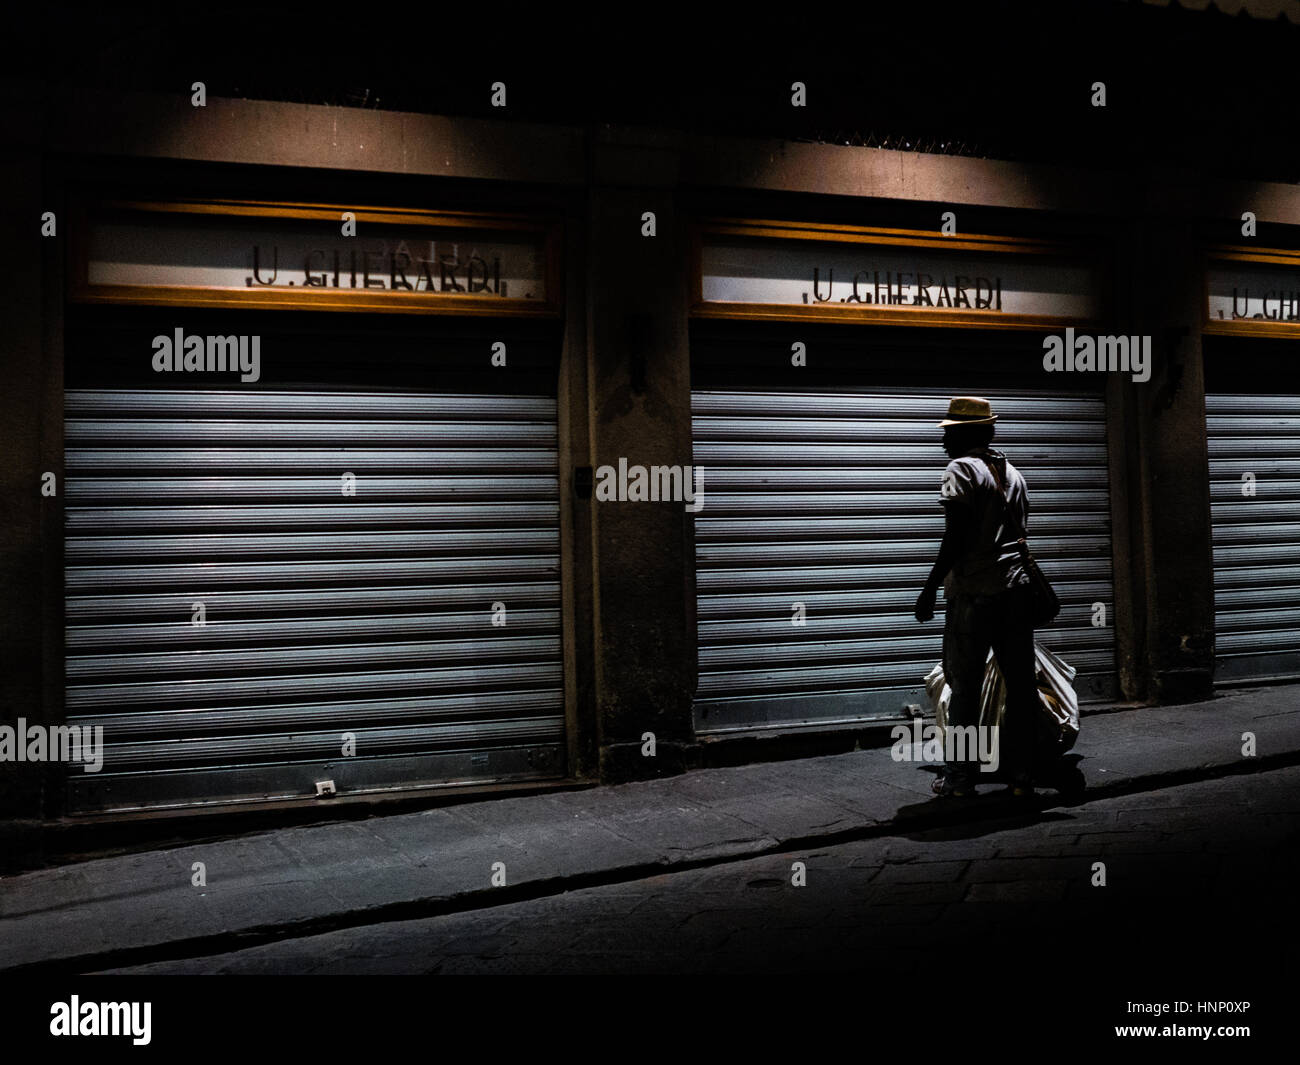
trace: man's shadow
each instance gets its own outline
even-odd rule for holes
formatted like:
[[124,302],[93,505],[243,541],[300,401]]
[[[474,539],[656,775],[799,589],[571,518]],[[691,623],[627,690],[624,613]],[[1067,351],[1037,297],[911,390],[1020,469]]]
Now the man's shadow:
[[[970,838],[1045,821],[1068,820],[1071,816],[1054,808],[1085,802],[1086,779],[1081,766],[1083,755],[1069,754],[1035,768],[1033,773],[1034,797],[1013,797],[1008,789],[1009,780],[998,772],[976,782],[983,788],[972,796],[960,798],[935,796],[927,801],[908,804],[899,808],[894,822],[905,830],[909,820],[915,822],[915,830],[896,833],[906,839],[922,835],[927,839],[953,839]],[[937,776],[942,768],[926,764],[918,769]],[[945,814],[943,825],[936,827],[934,820],[937,813]]]

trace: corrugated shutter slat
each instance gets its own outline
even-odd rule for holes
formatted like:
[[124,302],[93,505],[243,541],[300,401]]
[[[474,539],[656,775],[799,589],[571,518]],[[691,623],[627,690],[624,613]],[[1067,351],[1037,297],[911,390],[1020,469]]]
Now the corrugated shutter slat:
[[1215,592],[1215,681],[1228,683],[1300,677],[1300,395],[1206,394]]
[[[67,708],[69,724],[105,728],[106,760],[100,774],[69,773],[70,804],[75,811],[313,796],[315,779],[333,778],[340,792],[563,775],[564,728],[561,663],[556,405],[554,398],[482,395],[206,390],[76,390],[66,393],[66,479]],[[506,626],[492,625],[492,606],[506,604]],[[355,736],[356,756],[342,757],[343,733]],[[343,474],[356,477],[355,495],[344,494]],[[192,624],[197,603],[204,604],[204,625]]]
[[[923,628],[912,618],[912,606],[937,552],[944,526],[938,487],[945,462],[936,424],[951,393],[922,389],[786,392],[697,389],[693,394],[694,463],[704,468],[705,503],[695,519],[699,642],[698,732],[705,734],[809,724],[850,723],[900,715],[906,703],[927,703],[922,678],[941,657],[941,616]],[[1115,695],[1110,531],[1104,402],[1100,397],[1023,392],[988,392],[1000,417],[997,443],[1025,475],[1029,486],[1031,544],[1065,604],[1061,618],[1039,638],[1081,671],[1076,684],[1085,700]],[[1107,625],[1092,626],[1093,603],[1106,604]],[[807,612],[803,626],[792,625],[796,602]]]

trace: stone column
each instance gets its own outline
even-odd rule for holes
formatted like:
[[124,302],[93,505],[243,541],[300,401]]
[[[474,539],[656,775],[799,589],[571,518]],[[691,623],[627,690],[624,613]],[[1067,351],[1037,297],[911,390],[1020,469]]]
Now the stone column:
[[[598,478],[601,466],[688,466],[692,465],[687,317],[687,241],[674,190],[679,159],[675,140],[642,130],[632,133],[603,129],[596,132],[592,143],[590,204],[589,363],[592,461]],[[596,677],[601,778],[609,782],[677,773],[690,764],[693,756],[692,700],[696,675],[695,606],[689,583],[694,564],[691,516],[681,501],[599,501],[594,491],[589,502],[594,560]],[[654,733],[656,756],[642,755],[643,735]],[[655,235],[643,234],[652,214]]]
[[[56,724],[62,720],[61,593],[63,469],[61,455],[61,344],[59,336],[61,294],[50,287],[59,278],[71,220],[45,192],[40,136],[42,109],[36,92],[29,101],[6,100],[14,127],[0,154],[0,245],[6,249],[0,285],[0,320],[4,320],[2,357],[4,384],[0,391],[0,423],[4,460],[0,464],[0,496],[3,500],[0,542],[0,726]],[[63,766],[7,760],[0,763],[0,818],[37,818],[48,812],[47,794],[54,794]],[[42,212],[55,211],[55,236],[42,236]],[[42,477],[52,473],[56,495],[42,495]]]
[[1172,218],[1150,218],[1139,224],[1130,241],[1132,271],[1127,283],[1131,332],[1152,337],[1153,367],[1150,382],[1133,386],[1141,471],[1137,513],[1142,529],[1148,693],[1163,704],[1208,698],[1213,692],[1214,605],[1210,499],[1201,336],[1203,286],[1201,260],[1191,222]]

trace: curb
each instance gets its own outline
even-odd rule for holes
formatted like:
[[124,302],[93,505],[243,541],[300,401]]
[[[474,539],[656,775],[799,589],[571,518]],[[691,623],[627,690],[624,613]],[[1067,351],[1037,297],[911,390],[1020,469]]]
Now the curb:
[[1158,772],[1092,787],[1073,797],[1036,795],[1032,802],[999,794],[964,800],[926,800],[887,821],[798,837],[750,841],[742,845],[720,845],[689,858],[632,864],[597,871],[536,879],[523,883],[347,910],[321,917],[173,940],[165,943],[115,949],[0,968],[0,975],[13,977],[62,976],[228,953],[279,941],[302,938],[352,928],[461,913],[524,902],[581,889],[607,886],[811,847],[833,845],[982,822],[1018,820],[1050,810],[1084,805],[1093,801],[1225,777],[1246,775],[1300,765],[1299,750],[1231,762]]

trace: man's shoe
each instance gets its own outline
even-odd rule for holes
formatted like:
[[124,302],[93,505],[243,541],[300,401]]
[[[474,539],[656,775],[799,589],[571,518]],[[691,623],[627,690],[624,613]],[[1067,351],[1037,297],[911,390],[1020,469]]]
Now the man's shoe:
[[1041,783],[1067,797],[1075,797],[1086,790],[1086,782],[1084,775],[1074,760],[1058,760],[1044,767],[1037,776]]
[[1010,791],[1012,796],[1018,798],[1034,797],[1035,792],[1032,777],[1026,773],[1019,773],[1012,776]]
[[975,794],[975,787],[964,779],[947,774],[935,778],[932,784],[932,792],[941,797],[965,798]]

